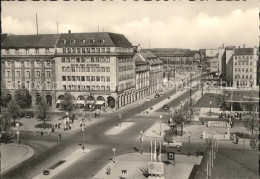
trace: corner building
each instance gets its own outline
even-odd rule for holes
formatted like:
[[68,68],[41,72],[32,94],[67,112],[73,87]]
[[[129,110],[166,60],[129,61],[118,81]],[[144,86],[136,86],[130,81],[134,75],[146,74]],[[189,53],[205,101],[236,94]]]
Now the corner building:
[[[90,104],[96,108],[108,107],[115,108],[119,108],[133,102],[135,98],[135,72],[134,51],[130,42],[126,39],[124,35],[112,33],[69,33],[65,34],[31,35],[7,35],[2,44],[1,54],[2,72],[2,80],[3,88],[10,90],[11,96],[15,89],[21,88],[20,83],[25,83],[24,87],[32,90],[32,105],[36,105],[40,95],[44,94],[50,106],[59,108],[65,92],[71,93],[76,99],[75,103],[80,106],[86,105],[90,107]],[[39,87],[31,87],[32,83]],[[15,82],[14,86],[10,85]]]

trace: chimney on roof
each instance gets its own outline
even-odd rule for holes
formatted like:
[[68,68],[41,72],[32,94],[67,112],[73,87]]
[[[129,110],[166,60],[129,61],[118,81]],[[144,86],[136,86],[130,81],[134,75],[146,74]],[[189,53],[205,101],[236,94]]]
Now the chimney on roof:
[[243,44],[243,48],[245,48],[245,44]]
[[68,30],[69,35],[71,32],[71,30]]

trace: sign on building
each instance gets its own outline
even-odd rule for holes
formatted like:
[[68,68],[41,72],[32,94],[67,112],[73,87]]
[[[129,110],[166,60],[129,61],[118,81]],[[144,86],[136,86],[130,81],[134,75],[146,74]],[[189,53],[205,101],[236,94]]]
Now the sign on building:
[[175,160],[175,153],[173,152],[168,152],[168,160]]

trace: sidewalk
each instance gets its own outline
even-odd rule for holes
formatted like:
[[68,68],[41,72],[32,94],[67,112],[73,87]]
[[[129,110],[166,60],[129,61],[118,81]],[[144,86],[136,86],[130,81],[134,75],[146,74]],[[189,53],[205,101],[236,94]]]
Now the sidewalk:
[[91,151],[89,149],[85,149],[84,151],[81,149],[75,151],[63,159],[54,164],[47,169],[51,172],[50,173],[49,175],[43,175],[43,172],[32,178],[35,179],[50,179],[57,175],[58,174],[71,165],[79,159],[81,158],[89,152]]
[[30,147],[26,145],[20,144],[20,145],[12,143],[8,144],[1,144],[0,148],[1,150],[1,174],[5,173],[7,171],[12,168],[16,166],[32,157],[34,154],[34,150]]
[[[128,153],[130,154],[119,155],[121,156],[116,156],[116,162],[114,163],[111,161],[92,178],[118,179],[117,178],[121,179],[122,175],[122,170],[127,170],[127,174],[126,178],[136,178],[140,179],[144,178],[148,178],[149,174],[148,173],[148,163],[150,160],[150,153],[143,153],[142,155],[138,153]],[[202,160],[202,156],[199,157],[193,156],[188,157],[183,155],[175,155],[175,157],[176,161],[175,166],[173,164],[167,162],[166,155],[162,153],[162,160],[164,168],[164,174],[163,176],[168,179],[188,179],[194,166],[194,165],[198,165],[200,164]],[[110,167],[111,171],[110,175],[106,174],[108,166]]]

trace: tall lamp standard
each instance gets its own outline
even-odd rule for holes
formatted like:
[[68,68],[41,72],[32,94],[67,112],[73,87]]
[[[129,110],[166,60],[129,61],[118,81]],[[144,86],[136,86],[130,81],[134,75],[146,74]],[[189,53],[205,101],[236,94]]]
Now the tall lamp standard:
[[114,164],[115,162],[115,156],[116,148],[112,148],[113,154],[114,154],[113,159]]
[[140,151],[142,155],[143,153],[143,139],[144,141],[143,136],[143,130],[141,130],[140,133],[140,138],[141,150]]
[[20,144],[20,136],[19,123],[16,123],[17,130],[16,135],[17,133],[17,143]]
[[[161,135],[161,120],[160,122],[160,137]],[[160,119],[162,119],[162,115],[160,115]]]
[[83,134],[82,138],[83,136],[82,141],[82,149],[84,150],[85,149],[84,142],[84,130],[83,125],[81,129],[82,129],[82,136]]
[[91,122],[91,114],[92,104],[90,104],[89,107],[90,107],[89,114],[89,119]]
[[211,107],[212,101],[210,101],[210,117],[211,115]]
[[190,142],[191,132],[189,130],[188,134],[189,138],[188,149],[188,156],[190,156]]

